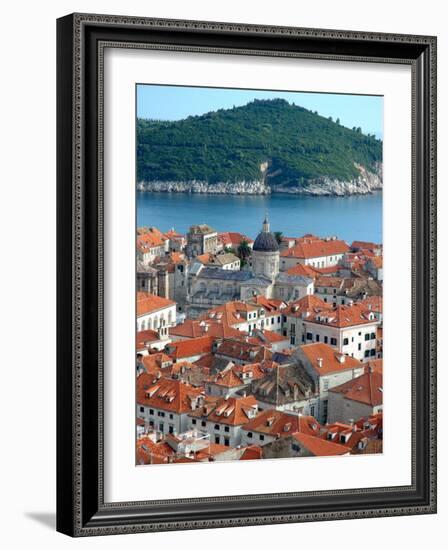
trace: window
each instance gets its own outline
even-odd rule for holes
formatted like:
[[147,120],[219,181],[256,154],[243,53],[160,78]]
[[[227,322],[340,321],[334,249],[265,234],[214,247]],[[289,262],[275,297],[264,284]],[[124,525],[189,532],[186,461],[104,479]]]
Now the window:
[[295,338],[296,337],[292,336],[290,338],[290,343],[291,345],[295,345]]
[[326,391],[328,390],[329,386],[329,381],[326,379],[324,379],[323,384],[323,390]]
[[172,419],[173,419],[173,414],[169,414],[169,418]]
[[375,356],[376,352],[376,351],[375,349],[371,349],[370,352],[370,356]]
[[174,427],[173,425],[169,425],[169,432],[171,435],[174,431]]
[[365,341],[368,341],[370,338],[370,334],[368,333],[367,332],[364,336]]
[[272,317],[271,320],[271,325],[274,324],[274,317]]
[[150,409],[149,412],[150,415],[153,415],[154,414],[154,410],[152,409]]
[[361,351],[361,343],[359,343],[358,346],[358,351]]
[[229,438],[224,438],[224,444],[225,446],[229,446],[230,445],[230,441]]
[[320,335],[318,334],[316,334],[316,342],[319,342],[320,340]]
[[369,357],[370,355],[370,350],[365,350],[364,355],[364,357]]
[[295,444],[292,444],[292,450],[296,452],[300,452],[300,448],[299,445]]
[[286,322],[287,320],[286,316],[283,316],[283,322]]
[[370,335],[370,339],[373,340],[377,337],[376,336],[375,333],[371,333]]
[[229,432],[230,431],[229,426],[225,426],[224,430],[225,432]]
[[290,332],[293,334],[295,334],[295,328],[296,328],[294,324],[293,323],[290,327]]
[[310,408],[310,416],[313,416],[314,418],[315,414],[315,405],[311,405]]
[[337,290],[338,289],[333,289],[333,293],[336,294]]
[[202,427],[206,427],[206,421],[202,421],[201,424]]
[[196,425],[197,421],[196,419],[192,419],[192,425]]
[[265,437],[263,434],[260,434],[259,436],[259,440],[262,441],[264,441]]
[[139,409],[142,414],[144,411],[144,407],[141,406]]
[[277,322],[280,323],[281,319],[280,315],[277,319]]
[[215,436],[215,443],[218,444],[220,443],[220,439],[219,435],[217,436]]
[[214,428],[217,432],[218,431],[220,430],[220,426],[219,424],[215,424]]
[[306,339],[308,340],[312,340],[312,333],[308,332],[306,334]]
[[162,433],[164,430],[164,425],[165,424],[161,423],[159,425],[159,429]]
[[253,433],[252,432],[248,432],[247,436],[249,437],[247,438],[252,438],[253,437]]
[[331,338],[330,340],[330,344],[334,346],[337,346],[337,339],[335,338]]
[[326,343],[327,345],[328,341],[328,337],[326,336],[324,336],[324,343]]
[[343,345],[345,346],[349,344],[349,340],[348,338],[344,338],[343,341]]

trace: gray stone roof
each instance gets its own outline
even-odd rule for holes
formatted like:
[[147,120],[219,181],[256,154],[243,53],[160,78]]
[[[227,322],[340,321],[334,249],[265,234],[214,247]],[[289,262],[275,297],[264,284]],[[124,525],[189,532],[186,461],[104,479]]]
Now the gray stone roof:
[[[253,276],[249,279],[243,282],[242,285],[247,286],[253,285],[258,286],[269,286],[272,284],[272,280],[262,275],[256,275],[258,276]],[[252,275],[251,271],[249,273]]]
[[297,275],[290,275],[286,273],[279,273],[276,277],[275,282],[278,283],[285,283],[294,284],[309,285],[312,281],[312,279],[303,276]]
[[252,278],[252,273],[248,271],[235,271],[220,269],[216,268],[204,267],[199,274],[198,278],[212,279],[230,281],[246,281]]

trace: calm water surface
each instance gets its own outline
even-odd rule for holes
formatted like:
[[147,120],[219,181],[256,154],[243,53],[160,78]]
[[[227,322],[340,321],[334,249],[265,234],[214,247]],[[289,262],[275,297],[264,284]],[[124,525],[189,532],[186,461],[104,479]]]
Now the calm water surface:
[[382,193],[345,197],[310,197],[276,194],[265,196],[203,195],[199,194],[137,192],[137,226],[150,225],[166,231],[173,227],[184,234],[192,224],[207,223],[219,231],[238,231],[254,238],[260,230],[265,211],[268,211],[272,231],[280,231],[286,236],[300,236],[306,233],[311,233],[321,236],[335,235],[347,241],[360,240],[382,242]]

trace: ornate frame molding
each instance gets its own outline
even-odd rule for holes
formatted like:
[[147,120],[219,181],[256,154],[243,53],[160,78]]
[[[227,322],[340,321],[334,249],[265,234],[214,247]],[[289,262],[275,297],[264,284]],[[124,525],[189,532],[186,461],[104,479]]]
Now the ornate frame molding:
[[[436,37],[176,20],[85,14],[75,14],[58,20],[58,322],[60,326],[58,336],[58,530],[73,536],[84,536],[181,529],[192,529],[432,513],[436,511]],[[261,495],[168,501],[127,502],[116,504],[104,503],[102,473],[102,416],[103,238],[103,183],[102,166],[103,144],[103,56],[105,47],[142,48],[228,54],[298,57],[362,62],[403,63],[412,65],[413,131],[413,334],[421,333],[421,341],[415,344],[412,357],[414,418],[413,449],[413,484],[407,487]],[[333,498],[341,504],[333,509],[293,512],[289,503],[275,513],[248,512],[244,503],[294,498]],[[214,517],[187,516],[180,506],[215,505]],[[417,363],[426,360],[424,397],[417,392]],[[169,505],[169,515],[155,521],[150,508]],[[394,504],[381,506],[375,498],[379,493],[396,497]],[[417,408],[424,413],[425,441],[417,428]],[[89,254],[90,237],[94,237],[99,253],[97,264]],[[87,412],[96,414],[95,430],[89,429],[83,420]],[[96,312],[95,325],[85,317],[93,305]],[[360,503],[358,510],[346,505],[352,498]],[[417,443],[424,448],[424,458],[417,457]],[[328,43],[333,45],[339,53],[328,53]],[[90,122],[92,113],[98,116],[97,126]],[[239,38],[251,47],[235,46]],[[234,504],[232,517],[223,512]],[[94,447],[97,451],[90,459],[86,453]],[[190,44],[186,33],[196,41]],[[427,466],[421,472],[421,461]]]

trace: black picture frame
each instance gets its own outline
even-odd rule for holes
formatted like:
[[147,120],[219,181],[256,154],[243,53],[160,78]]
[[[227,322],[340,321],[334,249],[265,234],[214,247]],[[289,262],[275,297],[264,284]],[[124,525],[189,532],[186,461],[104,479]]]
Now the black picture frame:
[[[57,364],[57,530],[70,536],[83,536],[184,529],[190,529],[432,513],[436,512],[436,37],[175,20],[87,14],[72,14],[57,20],[57,286],[58,300],[57,313],[58,341]],[[412,111],[413,143],[412,166],[413,249],[412,268],[413,312],[412,327],[413,477],[411,486],[381,488],[207,498],[150,502],[127,502],[115,504],[104,502],[102,472],[103,335],[102,288],[103,275],[102,88],[102,58],[104,47],[113,43],[116,47],[168,46],[172,49],[258,55],[289,56],[350,61],[409,64],[412,69]]]

